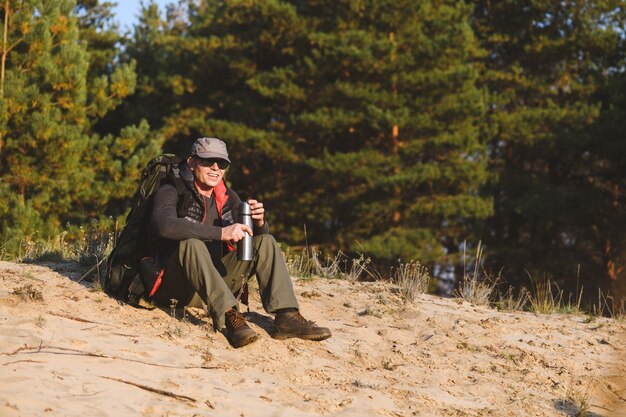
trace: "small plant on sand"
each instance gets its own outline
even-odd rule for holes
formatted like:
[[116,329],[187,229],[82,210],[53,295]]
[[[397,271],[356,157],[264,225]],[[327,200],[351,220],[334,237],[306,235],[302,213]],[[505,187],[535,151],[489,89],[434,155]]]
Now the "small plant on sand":
[[603,316],[612,317],[622,321],[626,316],[626,297],[615,299],[610,293],[605,295],[599,288],[598,290],[598,299],[597,304],[593,304],[591,307],[591,313],[598,316]]
[[[480,269],[482,262],[482,252],[483,254],[482,242],[479,241],[476,254],[473,270],[471,274],[465,274],[455,294],[460,298],[471,303],[481,305],[488,305],[496,287],[497,287],[497,280],[492,280],[485,274],[481,277]],[[465,261],[465,246],[464,248],[464,263]],[[466,268],[464,264],[464,272]]]
[[284,254],[289,274],[296,277],[303,279],[318,277],[327,278],[339,278],[341,275],[340,265],[343,255],[340,251],[335,257],[326,256],[322,257],[320,252],[314,247],[310,249],[306,248],[299,254],[293,254],[288,251]]
[[47,322],[46,318],[41,315],[40,315],[36,317],[35,321],[35,325],[40,328],[44,328],[47,323]]
[[537,313],[547,314],[558,313],[574,313],[579,312],[583,293],[581,289],[575,301],[572,301],[571,296],[566,303],[563,299],[563,291],[556,284],[552,283],[550,279],[543,279],[533,280],[531,276],[532,290],[528,295],[530,310]]
[[28,270],[20,274],[20,276],[26,279],[31,280],[36,279],[36,277],[33,271]]
[[34,288],[32,284],[26,284],[19,287],[14,288],[12,292],[15,295],[19,296],[19,298],[25,301],[42,301],[44,300],[42,292],[38,289]]
[[313,270],[316,271],[316,275],[325,278],[342,278],[341,265],[342,259],[346,256],[340,251],[334,256],[328,256],[322,257],[322,254],[312,247],[312,252],[311,261],[313,265]]
[[400,263],[397,269],[392,274],[394,281],[398,284],[400,294],[405,303],[409,303],[413,302],[418,294],[426,293],[427,292],[430,279],[427,268],[418,261],[413,261],[406,263]]
[[551,313],[555,312],[560,304],[562,295],[562,290],[555,295],[552,290],[551,280],[547,279],[539,280],[533,285],[533,289],[529,297],[530,309],[531,311],[539,313]]
[[570,387],[566,392],[565,399],[562,404],[567,410],[569,416],[576,417],[589,417],[591,416],[589,399],[590,400],[588,392],[583,393],[576,389]]
[[365,307],[365,309],[359,312],[359,316],[371,316],[379,318],[382,318],[383,314],[383,312],[369,305]]
[[187,334],[187,333],[183,327],[179,326],[169,326],[167,330],[164,333],[165,337],[166,335],[170,340],[184,338]]
[[345,278],[351,281],[357,281],[361,276],[365,272],[369,273],[368,268],[371,263],[371,258],[361,253],[358,259],[352,259],[350,268],[343,274]]
[[95,280],[91,285],[91,291],[94,292],[104,293],[104,289],[100,280]]
[[[80,227],[75,246],[79,249],[78,258],[79,263],[84,266],[90,266],[98,263],[103,259],[107,257],[114,247],[114,240],[118,230],[112,231],[113,226],[111,222],[101,222],[93,218],[89,220],[87,227]],[[114,228],[117,229],[117,223]]]
[[524,287],[516,297],[513,287],[509,287],[506,293],[503,294],[499,292],[494,303],[495,307],[501,310],[510,311],[519,311],[524,309],[528,301],[529,296],[528,292]]

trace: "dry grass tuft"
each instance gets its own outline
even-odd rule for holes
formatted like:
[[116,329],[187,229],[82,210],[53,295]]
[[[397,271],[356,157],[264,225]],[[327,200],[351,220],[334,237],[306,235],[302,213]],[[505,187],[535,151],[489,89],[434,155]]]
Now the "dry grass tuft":
[[592,415],[590,409],[590,404],[589,385],[584,392],[570,386],[566,391],[564,400],[560,401],[561,408],[568,413],[569,416],[574,417],[589,417]]
[[42,292],[38,289],[34,288],[33,284],[27,284],[13,289],[12,294],[19,296],[20,300],[26,301],[43,302],[44,298]]
[[[481,305],[489,305],[497,285],[498,280],[493,280],[483,271],[482,277],[480,270],[482,267],[482,255],[483,253],[482,242],[479,241],[476,253],[473,271],[471,274],[465,274],[456,292],[457,297],[474,304]],[[465,262],[463,270],[466,271]],[[465,247],[464,249],[464,261],[465,259]]]
[[430,277],[427,268],[418,261],[412,261],[407,263],[400,263],[398,267],[393,274],[393,279],[398,285],[400,294],[405,303],[409,303],[413,302],[418,294],[427,293]]
[[524,309],[528,303],[529,295],[528,291],[524,287],[516,297],[513,287],[509,287],[506,293],[502,294],[503,293],[498,292],[494,306],[500,310],[509,311],[519,311]]
[[531,276],[532,290],[528,296],[530,311],[543,314],[564,313],[575,313],[580,312],[580,308],[583,292],[581,288],[574,303],[571,298],[566,301],[563,300],[563,291],[554,283],[549,279],[540,279],[534,280]]
[[383,318],[383,311],[380,310],[370,305],[367,305],[364,310],[361,311],[357,314],[360,316],[371,316],[379,318]]
[[351,259],[347,255],[340,251],[334,256],[325,256],[315,247],[304,248],[301,253],[297,254],[292,253],[288,250],[283,253],[287,266],[290,275],[302,279],[318,278],[345,279],[356,281],[365,274],[373,276],[372,272],[368,269],[371,265],[371,259],[363,254],[355,259]]
[[626,297],[622,297],[617,299],[609,293],[605,294],[598,288],[598,299],[597,304],[594,304],[591,308],[591,313],[598,316],[606,316],[618,319],[624,319],[626,316]]
[[40,315],[35,319],[35,325],[40,328],[44,328],[46,326],[47,322],[46,318],[44,316]]

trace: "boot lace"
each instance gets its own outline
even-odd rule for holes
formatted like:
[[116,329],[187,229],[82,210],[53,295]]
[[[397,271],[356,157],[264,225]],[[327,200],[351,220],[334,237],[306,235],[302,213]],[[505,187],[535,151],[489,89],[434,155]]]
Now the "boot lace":
[[234,329],[236,329],[242,326],[246,325],[246,319],[238,311],[234,310],[228,313],[229,317],[229,321],[230,321],[233,328]]
[[294,314],[293,318],[300,323],[305,326],[314,326],[316,325],[314,321],[308,320],[303,317],[300,313],[299,311]]

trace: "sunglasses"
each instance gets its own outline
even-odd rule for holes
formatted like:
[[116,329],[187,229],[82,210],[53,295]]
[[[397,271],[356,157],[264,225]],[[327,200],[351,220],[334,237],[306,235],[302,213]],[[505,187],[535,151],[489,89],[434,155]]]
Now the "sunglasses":
[[198,164],[199,165],[203,167],[211,167],[215,164],[217,164],[218,168],[222,170],[226,169],[229,165],[229,162],[223,159],[219,158],[204,158],[198,157],[196,156],[195,158]]

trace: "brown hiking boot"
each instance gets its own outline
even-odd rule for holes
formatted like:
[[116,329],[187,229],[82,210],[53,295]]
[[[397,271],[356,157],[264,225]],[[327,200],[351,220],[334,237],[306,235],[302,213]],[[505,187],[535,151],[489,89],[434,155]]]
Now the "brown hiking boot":
[[233,347],[238,348],[254,342],[258,339],[258,334],[246,324],[246,320],[241,313],[234,309],[231,309],[225,313],[225,319],[228,338]]
[[280,312],[277,314],[274,322],[274,330],[272,336],[273,338],[281,340],[294,337],[309,340],[320,341],[331,337],[331,333],[328,328],[316,326],[314,322],[306,320],[297,309],[296,311]]

